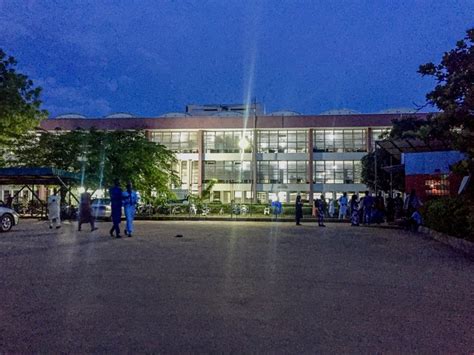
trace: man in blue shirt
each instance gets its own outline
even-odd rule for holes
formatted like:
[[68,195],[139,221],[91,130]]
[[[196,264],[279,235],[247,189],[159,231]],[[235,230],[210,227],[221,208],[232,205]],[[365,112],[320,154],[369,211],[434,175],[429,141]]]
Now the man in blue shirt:
[[137,192],[132,189],[132,183],[128,182],[126,186],[126,191],[123,192],[123,201],[124,211],[126,219],[126,224],[125,233],[128,237],[132,237],[132,234],[134,230],[133,226],[133,222],[137,205],[139,200]]
[[120,231],[120,227],[122,208],[122,204],[123,192],[120,186],[120,183],[118,179],[114,179],[114,186],[109,189],[109,193],[111,201],[111,216],[113,225],[110,231],[110,236],[113,237],[114,230],[116,234],[116,238],[121,238]]
[[372,210],[374,203],[374,199],[369,191],[365,191],[365,196],[363,200],[363,214],[364,212],[363,219],[363,223],[369,225],[370,225],[371,220],[372,216]]

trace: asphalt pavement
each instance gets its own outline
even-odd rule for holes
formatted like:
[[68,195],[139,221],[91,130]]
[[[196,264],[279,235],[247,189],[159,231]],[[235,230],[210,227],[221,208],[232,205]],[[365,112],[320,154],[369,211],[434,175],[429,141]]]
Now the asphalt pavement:
[[444,245],[419,235],[391,229],[351,227],[347,224],[330,224],[325,228],[318,228],[314,223],[298,226],[291,223],[208,221],[138,221],[134,238],[115,239],[108,236],[109,223],[98,223],[99,229],[91,234],[86,226],[78,233],[74,225],[66,224],[59,230],[49,230],[45,221],[25,220],[9,233],[0,234],[0,352],[85,353],[155,352],[170,353],[354,353],[367,352],[414,353],[474,353],[474,262]]

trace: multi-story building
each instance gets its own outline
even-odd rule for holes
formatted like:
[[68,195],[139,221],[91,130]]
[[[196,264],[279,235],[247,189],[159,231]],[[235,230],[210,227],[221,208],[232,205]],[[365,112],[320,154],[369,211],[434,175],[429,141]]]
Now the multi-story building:
[[[326,197],[336,198],[344,192],[353,193],[365,191],[366,187],[361,181],[361,158],[374,148],[374,142],[382,132],[390,129],[393,119],[401,118],[404,114],[300,115],[293,112],[280,112],[276,114],[262,115],[254,109],[248,114],[234,113],[230,110],[218,111],[211,115],[176,114],[153,118],[142,118],[125,116],[91,119],[66,117],[46,120],[41,123],[42,128],[48,130],[66,130],[95,128],[106,130],[144,130],[150,140],[163,144],[177,154],[178,163],[176,169],[182,185],[175,187],[194,193],[200,193],[209,181],[216,180],[210,199],[228,203],[233,200],[237,202],[265,202],[278,198],[283,202],[293,202],[299,192],[304,199],[313,200],[314,196],[325,193]],[[422,117],[426,114],[415,114]],[[232,105],[219,105],[227,107]]]

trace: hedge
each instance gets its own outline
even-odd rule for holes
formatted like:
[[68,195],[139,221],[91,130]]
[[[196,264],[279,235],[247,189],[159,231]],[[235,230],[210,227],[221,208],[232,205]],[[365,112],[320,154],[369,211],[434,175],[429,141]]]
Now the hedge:
[[474,218],[473,201],[464,196],[457,196],[455,197],[449,197],[435,198],[427,202],[423,208],[422,212],[424,220],[424,225],[430,228],[443,233],[471,241],[474,241]]

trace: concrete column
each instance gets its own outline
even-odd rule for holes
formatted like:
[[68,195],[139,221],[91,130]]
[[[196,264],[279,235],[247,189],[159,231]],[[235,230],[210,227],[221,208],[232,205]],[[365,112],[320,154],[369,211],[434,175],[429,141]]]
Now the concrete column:
[[197,133],[198,155],[198,192],[201,197],[201,195],[203,190],[204,170],[204,131],[200,130]]
[[367,138],[366,143],[367,141],[367,152],[371,152],[372,150],[372,127],[371,129],[370,127],[366,129]]
[[313,129],[309,129],[308,132],[308,169],[307,173],[309,182],[309,201],[312,207],[313,203],[313,194],[314,190],[313,183],[313,146],[314,148],[313,140]]
[[152,139],[151,131],[149,130],[145,130],[145,135],[148,141],[151,141]]
[[253,203],[257,203],[257,131],[254,127],[253,132],[253,136],[251,145],[252,147],[252,160],[251,164],[252,168],[252,182],[251,186],[252,196],[252,201]]

